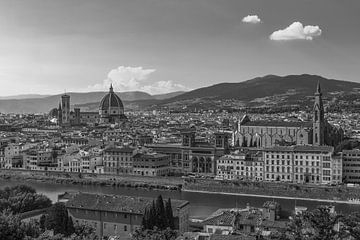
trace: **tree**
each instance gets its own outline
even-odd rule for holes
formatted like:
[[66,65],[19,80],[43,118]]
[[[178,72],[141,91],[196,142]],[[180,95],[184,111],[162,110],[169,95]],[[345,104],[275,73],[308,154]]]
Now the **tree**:
[[342,222],[340,230],[342,237],[348,237],[350,236],[354,238],[355,239],[360,239],[360,214],[359,212],[355,212],[347,216],[342,217],[340,221]]
[[19,215],[14,215],[9,211],[3,211],[0,215],[0,239],[22,240],[27,238],[30,239],[38,237],[40,234],[40,230],[39,225],[34,222],[35,221],[30,221],[29,223],[21,222]]
[[322,206],[312,211],[306,211],[302,213],[298,214],[291,218],[285,233],[286,237],[285,239],[294,240],[313,239],[320,240],[339,239],[340,234],[337,230],[336,227],[339,222],[342,216],[331,212],[329,207]]
[[71,240],[97,240],[98,238],[97,236],[94,228],[88,225],[76,225],[74,228],[74,234],[71,235]]
[[173,214],[173,212],[171,204],[171,199],[169,198],[167,202],[166,201],[165,211],[167,223],[167,227],[171,228],[169,229],[174,229],[175,227],[174,219]]
[[156,201],[156,222],[155,220],[156,226],[160,229],[164,229],[166,228],[166,224],[167,220],[166,219],[164,203],[163,199],[161,195],[159,195]]
[[46,218],[46,224],[45,222],[46,229],[50,229],[54,231],[54,234],[62,234],[66,236],[67,236],[71,235],[74,231],[74,227],[72,223],[71,217],[68,216],[68,213],[64,203],[55,203],[50,209]]
[[46,216],[44,215],[42,215],[39,220],[40,228],[42,231],[45,231],[46,229],[45,225],[46,221]]
[[45,196],[41,194],[37,194],[35,190],[31,187],[24,185],[19,185],[11,188],[8,187],[3,190],[0,190],[0,211],[2,211],[9,208],[15,214],[30,211],[37,209],[46,208],[51,206],[51,200]]
[[155,229],[151,230],[143,230],[137,229],[132,235],[132,240],[174,240],[177,238],[178,234],[178,232],[170,229],[160,230],[155,227]]
[[161,230],[164,230],[168,228],[173,229],[175,228],[174,220],[172,210],[171,204],[171,200],[169,199],[166,203],[166,208],[164,205],[164,201],[161,195],[160,194],[156,201],[157,202],[153,201],[151,205],[147,208],[145,210],[142,220],[142,228],[151,230],[155,228],[155,227]]

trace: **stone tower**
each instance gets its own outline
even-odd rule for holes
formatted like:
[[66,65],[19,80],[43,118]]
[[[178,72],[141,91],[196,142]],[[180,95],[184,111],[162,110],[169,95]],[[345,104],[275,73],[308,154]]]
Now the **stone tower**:
[[320,84],[318,81],[317,88],[315,94],[315,101],[313,111],[313,145],[317,146],[324,145],[325,140],[324,133],[325,124],[324,117],[324,111],[322,99],[322,94]]
[[66,94],[65,94],[61,96],[61,101],[62,115],[62,119],[61,121],[62,125],[69,125],[70,123],[70,96]]

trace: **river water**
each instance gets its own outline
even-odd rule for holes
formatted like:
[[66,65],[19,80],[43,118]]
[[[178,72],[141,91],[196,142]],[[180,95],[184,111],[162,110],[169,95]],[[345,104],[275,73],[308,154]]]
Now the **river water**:
[[[62,184],[56,184],[41,182],[34,182],[7,180],[0,180],[0,189],[4,188],[7,186],[14,186],[20,184],[25,184],[31,186],[41,193],[49,197],[55,203],[58,195],[67,191],[80,191],[94,193],[114,194],[123,195],[145,197],[151,197],[156,198],[160,193],[164,199],[170,198],[186,200],[190,202],[190,216],[193,218],[204,218],[208,216],[213,212],[220,208],[245,207],[248,203],[254,207],[261,207],[265,201],[272,200],[273,198],[246,196],[241,196],[217,194],[198,193],[190,192],[151,190],[121,187],[103,186],[84,185]],[[295,206],[304,206],[310,209],[312,209],[320,205],[327,205],[329,204],[315,201],[293,200],[281,199],[273,199],[282,205],[281,206],[282,210],[289,214],[293,211]],[[345,214],[360,210],[360,205],[342,204],[334,204],[336,211]]]

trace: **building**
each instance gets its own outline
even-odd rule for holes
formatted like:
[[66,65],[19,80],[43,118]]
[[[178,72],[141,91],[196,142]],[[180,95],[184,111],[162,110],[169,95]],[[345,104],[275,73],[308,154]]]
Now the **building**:
[[262,208],[256,208],[248,206],[245,208],[219,209],[206,219],[202,222],[203,228],[203,232],[211,234],[230,235],[243,234],[248,234],[252,235],[256,234],[263,235],[267,235],[271,232],[286,228],[286,221],[280,219],[280,206],[277,202],[269,201],[265,202]]
[[[105,237],[118,236],[122,239],[130,239],[130,234],[137,229],[140,228],[143,215],[146,209],[151,206],[153,199],[149,198],[125,196],[121,195],[104,195],[85,193],[76,193],[66,203],[69,214],[72,218],[74,223],[87,224],[95,228],[97,236],[101,238]],[[189,201],[175,200],[171,200],[175,222],[175,227],[181,233],[188,231],[189,205]]]
[[58,109],[52,109],[49,114],[51,118],[57,114],[58,124],[61,126],[74,126],[87,124],[94,125],[100,123],[104,124],[108,123],[112,124],[121,122],[127,119],[124,113],[124,108],[123,104],[121,100],[116,94],[113,90],[112,84],[110,87],[109,93],[104,96],[100,103],[99,110],[98,112],[81,112],[81,108],[75,108],[72,112],[70,108],[71,107],[70,100],[70,95],[65,94],[61,96],[61,101],[59,105]]
[[218,159],[216,164],[217,168],[216,179],[235,180],[243,180],[245,179],[262,181],[264,172],[263,165],[262,153],[260,152],[255,153],[243,152],[237,152],[239,151],[223,156]]
[[24,157],[24,168],[30,170],[34,170],[53,171],[57,171],[59,170],[58,165],[57,156],[54,155],[54,152],[48,150],[42,150],[33,148],[27,150],[22,153]]
[[119,123],[127,118],[124,114],[124,108],[123,104],[121,100],[116,94],[113,90],[112,84],[110,87],[109,93],[103,97],[100,104],[99,111],[100,119],[100,123],[112,123],[110,124]]
[[[4,168],[13,168],[16,164],[18,167],[18,161],[21,154],[20,153],[21,147],[19,144],[11,143],[4,148]],[[22,166],[22,163],[21,164]]]
[[343,131],[329,124],[324,117],[324,109],[322,99],[322,94],[319,82],[315,93],[315,98],[312,121],[251,121],[247,115],[243,116],[233,134],[233,142],[235,146],[250,147],[260,147],[260,148],[276,146],[299,145],[315,145],[313,146],[325,145],[336,146],[343,138]]
[[66,94],[65,94],[61,96],[61,104],[59,109],[59,113],[61,113],[61,116],[60,121],[61,125],[70,125],[70,96]]
[[311,146],[297,145],[295,146],[277,146],[269,148],[265,148],[263,152],[264,164],[264,181],[277,181],[303,183],[326,184],[334,183],[335,184],[342,182],[342,164],[341,157],[334,155],[334,148],[329,146]]
[[169,156],[165,154],[161,154],[152,152],[147,152],[145,153],[136,153],[133,157],[133,174],[135,175],[146,176],[164,176],[170,173],[170,163]]
[[355,149],[351,150],[343,150],[342,152],[343,172],[343,178],[346,183],[360,183],[360,149]]
[[119,148],[112,147],[105,149],[103,152],[103,156],[104,172],[107,174],[132,174],[133,172],[133,155],[134,149],[132,148],[127,147]]
[[215,133],[215,143],[213,144],[209,142],[199,141],[196,140],[196,131],[193,127],[189,129],[185,129],[181,131],[182,139],[182,144],[151,144],[146,146],[157,152],[168,155],[170,158],[170,171],[176,173],[194,173],[204,175],[216,175],[216,160],[225,154],[229,152],[229,135],[223,132]]

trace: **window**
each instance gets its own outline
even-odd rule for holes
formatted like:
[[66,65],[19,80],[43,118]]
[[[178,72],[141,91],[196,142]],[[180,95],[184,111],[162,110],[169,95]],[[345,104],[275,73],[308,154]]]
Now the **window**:
[[124,225],[124,230],[126,233],[127,229],[127,225]]

